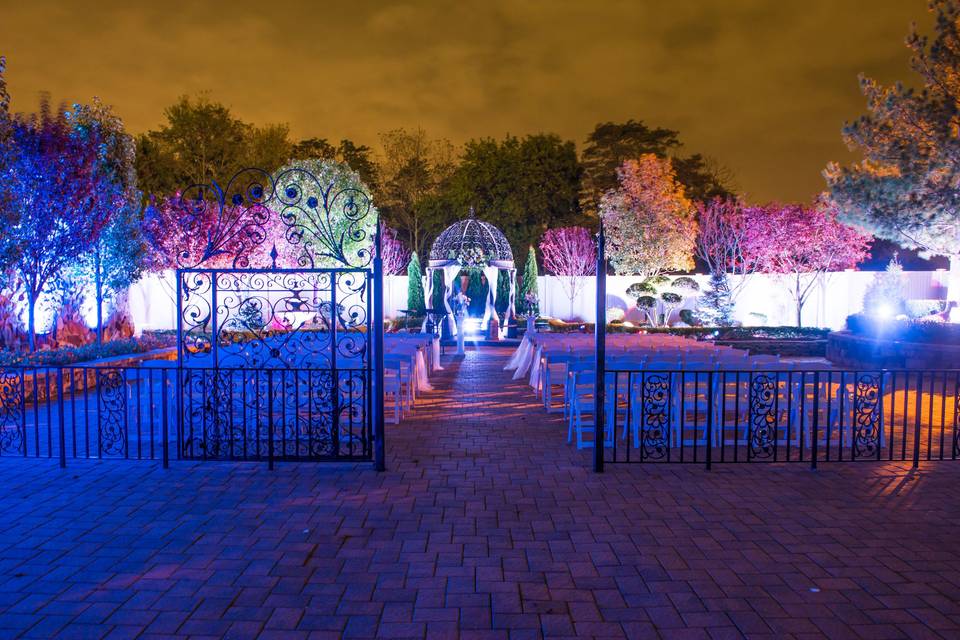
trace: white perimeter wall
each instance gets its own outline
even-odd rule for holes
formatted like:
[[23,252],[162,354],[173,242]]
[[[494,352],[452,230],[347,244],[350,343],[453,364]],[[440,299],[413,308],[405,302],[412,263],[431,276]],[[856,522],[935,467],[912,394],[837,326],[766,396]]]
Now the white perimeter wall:
[[[875,277],[875,272],[851,272],[830,273],[823,282],[814,285],[803,311],[803,325],[839,329],[843,327],[846,317],[861,310],[864,291]],[[176,329],[176,313],[174,271],[159,275],[152,273],[130,288],[129,295],[132,316],[138,330]],[[756,324],[750,313],[766,315],[768,325],[795,325],[795,310],[785,282],[778,277],[768,274],[754,274],[748,281],[737,301],[735,317],[745,324]],[[587,277],[572,305],[559,280],[551,276],[540,276],[539,283],[541,314],[553,317],[591,322],[595,320],[595,280]],[[906,298],[911,299],[945,299],[948,272],[943,271],[931,272],[906,272]],[[626,289],[641,279],[631,276],[607,276],[607,308],[616,307],[625,310],[628,320],[640,322],[643,317],[626,294]],[[407,304],[407,276],[386,276],[384,298],[388,317],[395,317]],[[704,290],[707,286],[708,275],[693,276]],[[685,307],[694,308],[695,300],[685,301]]]

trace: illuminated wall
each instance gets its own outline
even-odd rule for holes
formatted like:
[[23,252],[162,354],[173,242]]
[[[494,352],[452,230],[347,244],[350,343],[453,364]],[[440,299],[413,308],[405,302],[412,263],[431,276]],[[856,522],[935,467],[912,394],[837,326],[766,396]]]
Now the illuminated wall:
[[[846,317],[861,310],[864,291],[874,278],[874,272],[841,272],[829,274],[824,283],[815,285],[803,310],[803,325],[838,329],[843,327]],[[795,325],[795,314],[793,302],[782,282],[775,275],[757,274],[751,277],[737,301],[735,316],[742,324]],[[130,302],[133,319],[138,330],[176,329],[175,285],[173,271],[162,276],[150,275],[130,288]],[[558,279],[551,276],[540,276],[539,283],[541,313],[548,316],[593,322],[595,318],[595,282],[588,277],[572,306]],[[906,272],[906,298],[911,299],[941,299],[945,297],[947,272]],[[627,287],[639,281],[637,277],[609,276],[607,280],[608,298],[606,308],[616,307],[625,310],[628,320],[640,323],[642,316],[626,293]],[[388,317],[396,317],[407,304],[407,279],[405,275],[386,277],[384,296]],[[693,276],[704,289],[707,285],[708,275]],[[684,306],[692,309],[696,302],[691,298]]]

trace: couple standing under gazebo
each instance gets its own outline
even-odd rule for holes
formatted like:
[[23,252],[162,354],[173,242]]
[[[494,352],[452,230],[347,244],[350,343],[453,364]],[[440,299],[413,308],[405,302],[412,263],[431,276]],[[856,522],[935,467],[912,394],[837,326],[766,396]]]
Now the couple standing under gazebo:
[[[512,318],[515,310],[516,282],[515,277],[516,271],[510,244],[500,230],[492,224],[476,219],[472,208],[469,217],[452,224],[439,235],[431,247],[426,275],[427,285],[426,300],[433,300],[434,273],[440,271],[444,287],[443,301],[447,314],[447,325],[450,337],[457,337],[457,313],[465,314],[462,285],[459,294],[455,295],[456,278],[464,269],[477,269],[482,272],[488,287],[481,325],[481,329],[486,331],[491,321],[496,317],[497,283],[500,270],[507,271],[510,283],[509,296],[506,312],[506,319]],[[506,331],[506,321],[499,329],[502,338]]]

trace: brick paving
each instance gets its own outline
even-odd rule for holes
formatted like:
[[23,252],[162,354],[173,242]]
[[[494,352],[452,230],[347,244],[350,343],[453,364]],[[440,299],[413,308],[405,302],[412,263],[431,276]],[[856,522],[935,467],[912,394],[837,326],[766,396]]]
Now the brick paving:
[[509,350],[484,348],[457,362],[448,357],[435,386],[408,421],[388,428],[389,471],[378,475],[367,466],[287,464],[272,472],[258,464],[176,463],[167,471],[154,462],[72,461],[65,472],[52,461],[0,460],[0,638],[328,638],[351,637],[480,638],[589,637],[670,638],[960,638],[959,463],[933,463],[912,474],[903,464],[868,463],[824,465],[816,474],[803,466],[765,465],[620,467],[598,476],[589,471],[589,453],[568,446],[561,416],[544,414],[525,387],[500,370]]

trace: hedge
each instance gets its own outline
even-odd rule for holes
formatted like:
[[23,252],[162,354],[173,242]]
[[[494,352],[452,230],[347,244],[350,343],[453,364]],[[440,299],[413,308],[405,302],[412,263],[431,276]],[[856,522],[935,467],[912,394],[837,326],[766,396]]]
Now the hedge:
[[[785,326],[765,327],[652,327],[628,326],[621,323],[611,323],[607,325],[607,333],[631,333],[666,334],[692,337],[703,340],[733,341],[740,340],[772,339],[781,340],[825,340],[831,330],[822,328]],[[550,320],[547,325],[549,331],[561,333],[570,332],[594,332],[594,323],[569,323],[557,320]],[[538,327],[543,323],[538,322]]]

